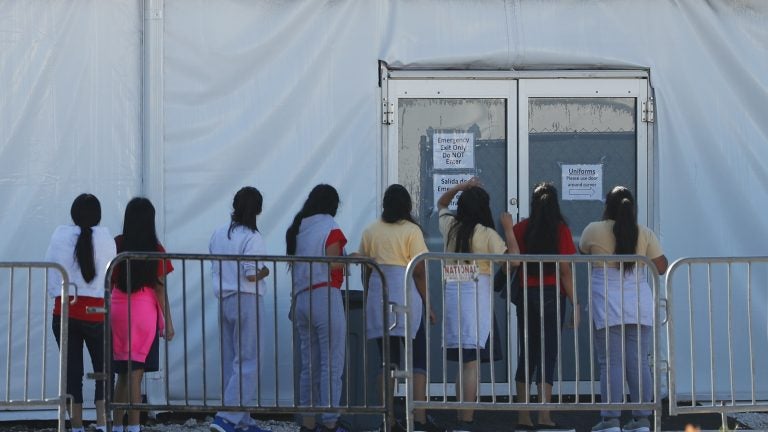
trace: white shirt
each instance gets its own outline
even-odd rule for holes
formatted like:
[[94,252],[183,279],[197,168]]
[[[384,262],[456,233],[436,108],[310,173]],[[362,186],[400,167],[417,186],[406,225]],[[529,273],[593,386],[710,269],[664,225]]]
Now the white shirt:
[[[75,255],[75,246],[81,231],[80,227],[73,225],[63,225],[56,228],[53,234],[45,256],[45,260],[55,262],[63,266],[67,272],[70,282],[75,284],[77,288],[77,295],[100,298],[104,298],[105,286],[105,275],[108,264],[116,255],[116,247],[114,239],[106,227],[96,226],[92,227],[92,238],[96,276],[89,283],[84,280]],[[58,271],[48,270],[47,293],[52,297],[60,296],[62,279]],[[74,288],[70,287],[69,294],[74,295]]]
[[[247,277],[257,274],[259,267],[257,261],[239,261],[240,266],[238,269],[238,261],[213,261],[212,268],[213,286],[217,297],[227,296],[236,293],[239,287],[240,292],[264,294],[266,290],[266,283],[265,279],[255,282],[248,281]],[[210,254],[239,255],[266,255],[266,248],[262,236],[258,231],[252,231],[248,228],[243,226],[234,227],[228,237],[230,223],[215,230],[211,237],[209,245]]]

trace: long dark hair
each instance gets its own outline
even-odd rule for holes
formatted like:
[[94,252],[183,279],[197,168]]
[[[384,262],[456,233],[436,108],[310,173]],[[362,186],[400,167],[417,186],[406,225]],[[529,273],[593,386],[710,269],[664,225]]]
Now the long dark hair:
[[380,218],[387,223],[396,223],[403,220],[411,222],[418,225],[411,214],[412,210],[412,200],[410,195],[406,188],[399,184],[392,184],[385,191],[383,199],[383,210]]
[[567,223],[561,213],[558,198],[558,192],[555,186],[551,183],[540,183],[534,187],[531,199],[531,211],[524,238],[527,251],[532,254],[557,254],[559,250],[559,227],[561,223]]
[[231,221],[227,236],[231,239],[231,232],[238,226],[243,226],[253,231],[258,231],[256,217],[262,212],[263,198],[260,192],[254,187],[247,186],[240,189],[235,195],[233,202],[233,211],[231,214]]
[[[623,186],[616,186],[607,194],[605,208],[603,215],[603,220],[614,220],[613,233],[616,241],[615,254],[619,254],[632,255],[636,253],[639,230],[636,213],[637,211],[635,200],[630,190]],[[630,272],[634,268],[635,262],[628,262],[624,264],[625,272]]]
[[[137,197],[130,200],[125,209],[122,238],[122,251],[141,252],[156,252],[158,243],[155,226],[155,208],[147,198]],[[143,260],[131,259],[130,264],[130,270],[126,271],[125,262],[121,263],[120,277],[117,285],[120,291],[128,292],[128,282],[130,273],[130,292],[135,292],[144,287],[154,288],[159,281],[158,276],[158,260]]]
[[493,229],[495,228],[490,208],[490,198],[487,192],[482,188],[477,186],[473,186],[462,192],[458,199],[457,206],[457,212],[455,216],[457,223],[453,225],[448,234],[449,239],[453,239],[455,243],[455,252],[460,253],[471,253],[471,241],[475,230],[475,226],[479,224]]
[[[527,252],[533,254],[557,254],[559,250],[559,228],[561,223],[566,224],[565,220],[561,213],[558,198],[558,191],[552,183],[543,182],[536,185],[533,191],[531,199],[531,212],[524,237]],[[538,275],[540,268],[538,263],[528,262],[527,267],[529,275]],[[552,274],[557,266],[552,262],[543,264],[544,274]]]
[[99,200],[93,194],[83,193],[75,198],[70,209],[70,213],[73,223],[80,228],[80,233],[76,242],[74,254],[84,280],[89,283],[95,278],[96,274],[93,241],[93,232],[92,227],[99,224],[101,217],[101,208]]
[[335,188],[326,184],[319,184],[312,189],[299,212],[295,216],[291,225],[286,232],[286,251],[287,255],[295,255],[297,246],[296,241],[300,225],[303,219],[318,214],[327,214],[331,216],[335,216],[339,205],[339,195]]

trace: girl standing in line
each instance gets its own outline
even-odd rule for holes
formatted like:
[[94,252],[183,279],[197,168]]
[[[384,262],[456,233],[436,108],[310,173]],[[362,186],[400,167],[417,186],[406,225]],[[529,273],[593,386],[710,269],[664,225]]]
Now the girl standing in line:
[[[101,207],[97,198],[90,194],[81,194],[73,202],[70,213],[74,224],[58,226],[53,234],[46,253],[46,261],[56,262],[65,268],[72,283],[77,286],[77,301],[73,303],[74,297],[70,297],[68,328],[68,345],[66,379],[67,383],[67,392],[72,395],[72,403],[69,407],[71,431],[76,432],[83,432],[82,413],[83,394],[82,385],[84,370],[83,345],[85,344],[91,358],[92,369],[96,373],[102,373],[104,364],[104,315],[85,312],[89,307],[104,308],[104,281],[107,265],[116,254],[114,241],[107,228],[97,226],[101,218]],[[58,272],[49,272],[47,289],[50,296],[55,298],[53,312],[52,327],[57,343],[60,344],[61,328],[61,285],[62,281]],[[96,428],[102,431],[106,431],[104,404],[104,381],[97,381],[94,398],[96,409]]]
[[[461,393],[460,401],[477,402],[478,366],[479,352],[486,347],[489,339],[492,320],[491,307],[491,261],[479,261],[477,280],[457,282],[447,281],[445,285],[445,330],[444,341],[448,358],[460,362],[461,376],[457,376],[457,399]],[[476,176],[468,181],[458,184],[447,191],[438,199],[439,215],[439,229],[444,238],[445,252],[488,254],[519,254],[519,248],[513,232],[513,218],[508,212],[501,213],[501,221],[506,239],[502,239],[495,230],[490,208],[490,198]],[[473,422],[473,410],[459,410],[458,421],[464,424]],[[452,214],[448,209],[449,204],[460,191],[456,215]]]
[[[270,274],[267,266],[260,267],[256,261],[224,261],[212,263],[213,286],[219,301],[221,335],[224,405],[231,406],[249,403],[257,393],[260,368],[259,355],[264,344],[261,306],[263,302],[262,298],[267,288],[265,278]],[[255,187],[243,187],[235,194],[230,222],[219,228],[211,236],[209,250],[211,254],[242,255],[266,255],[266,249],[263,238],[257,227],[257,216],[262,213],[263,199],[261,194]],[[258,427],[248,412],[219,411],[210,426],[211,432],[269,432]]]
[[[422,231],[411,215],[412,207],[411,196],[402,185],[393,184],[384,192],[382,217],[366,228],[361,239],[359,254],[373,258],[383,271],[388,286],[388,302],[404,305],[406,295],[410,296],[409,305],[413,322],[418,323],[408,336],[413,340],[414,393],[417,400],[426,400],[426,339],[424,335],[422,314],[423,306],[422,301],[426,302],[427,294],[425,265],[423,261],[418,264],[407,287],[403,286],[407,264],[416,256],[428,251]],[[402,316],[396,320],[394,316],[389,316],[386,324],[383,315],[382,277],[376,272],[371,272],[368,278],[368,284],[366,300],[367,339],[376,339],[381,356],[382,350],[383,327],[394,321],[398,324],[389,333],[389,364],[401,365],[401,351],[405,336],[405,321]],[[425,410],[414,411],[415,429],[426,432],[443,431],[426,416]],[[430,322],[435,323],[434,314],[430,311]]]
[[[164,284],[166,275],[174,270],[169,260],[163,261],[132,259],[120,263],[113,272],[113,287],[111,297],[111,317],[114,372],[118,374],[114,397],[115,402],[141,403],[141,383],[149,351],[158,333],[170,340],[173,336],[173,332]],[[155,208],[147,198],[135,197],[127,204],[124,216],[123,233],[114,239],[118,252],[164,252],[164,248],[158,241],[155,228]],[[127,418],[127,425],[123,425],[124,410],[115,410],[113,432],[140,432],[140,414],[139,410],[129,410]]]
[[[595,336],[595,349],[600,368],[601,401],[613,403],[622,402],[624,395],[624,379],[628,384],[632,401],[651,402],[653,387],[649,362],[653,324],[653,293],[646,279],[644,269],[632,261],[626,262],[607,262],[605,266],[593,266],[591,277],[591,306]],[[602,221],[590,223],[583,231],[579,246],[582,253],[596,255],[640,255],[650,258],[660,275],[666,271],[668,263],[655,234],[648,228],[637,224],[637,208],[633,195],[626,187],[616,186],[607,195]],[[620,411],[614,410],[601,410],[602,421],[591,429],[595,432],[648,432],[650,428],[649,416],[652,411],[632,410],[633,418],[622,428],[619,423]]]
[[[543,263],[544,274],[540,276],[540,266],[538,262],[527,263],[527,280],[525,284],[520,282],[521,289],[527,288],[527,295],[519,294],[517,307],[518,359],[515,377],[518,401],[526,401],[530,383],[537,383],[542,402],[550,403],[558,350],[558,324],[562,324],[565,316],[565,305],[562,300],[565,295],[570,299],[574,307],[574,319],[578,322],[578,307],[574,296],[571,265],[566,263],[559,264],[560,286],[557,286],[556,263]],[[531,199],[531,212],[529,217],[514,226],[514,233],[522,254],[532,254],[536,255],[551,254],[568,255],[577,253],[571,233],[560,210],[557,190],[552,183],[540,183],[534,188]],[[558,427],[551,418],[548,409],[538,412],[538,428]],[[528,411],[520,411],[518,415],[518,429],[535,429]],[[519,270],[517,276],[521,281],[524,273]],[[544,359],[541,358],[541,348],[544,344]],[[526,323],[528,332],[528,345],[525,336]],[[530,367],[526,372],[526,356]]]
[[[339,406],[342,386],[342,375],[345,363],[346,319],[340,289],[344,279],[343,264],[297,262],[292,267],[293,299],[292,319],[299,338],[301,361],[299,392],[300,406]],[[324,257],[343,256],[347,239],[334,219],[339,205],[339,196],[335,188],[325,183],[314,187],[286,233],[286,243],[287,255]],[[338,423],[338,414],[326,413],[321,415],[322,423],[319,427],[322,431],[348,432],[346,428]],[[316,431],[315,415],[305,414],[301,420],[301,432]]]

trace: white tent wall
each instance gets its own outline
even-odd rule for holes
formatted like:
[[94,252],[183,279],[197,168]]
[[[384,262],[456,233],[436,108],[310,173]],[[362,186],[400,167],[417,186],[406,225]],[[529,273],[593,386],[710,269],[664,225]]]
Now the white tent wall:
[[[232,195],[243,184],[254,184],[265,193],[265,212],[259,223],[272,253],[283,253],[283,233],[311,186],[324,181],[338,186],[343,204],[338,218],[355,248],[364,225],[376,217],[381,184],[377,60],[385,60],[391,67],[433,69],[492,69],[529,68],[542,69],[649,68],[657,102],[655,224],[668,256],[758,254],[764,249],[757,239],[768,238],[768,225],[757,222],[766,209],[768,176],[768,109],[768,5],[758,1],[677,2],[671,1],[414,1],[368,2],[350,1],[254,2],[239,1],[197,2],[166,0],[165,29],[165,186],[168,244],[171,249],[205,251],[209,232],[226,221]],[[288,287],[280,286],[278,317],[288,312]],[[766,300],[763,292],[758,304],[764,320]],[[679,390],[691,385],[680,382]]]
[[[0,236],[0,261],[42,260],[51,235],[57,225],[71,223],[69,212],[72,201],[81,192],[91,192],[100,199],[102,207],[102,224],[114,232],[120,229],[124,205],[131,196],[139,193],[141,177],[141,128],[140,124],[141,82],[140,56],[141,26],[138,4],[135,0],[114,1],[0,0],[0,203]],[[26,373],[32,389],[39,389],[41,350],[37,332],[33,330],[29,369],[15,368],[12,374]],[[15,325],[11,344],[13,352],[23,354],[25,343],[21,325]],[[22,380],[14,378],[10,394],[13,399],[22,399]],[[19,318],[24,316],[21,290],[15,290]],[[57,347],[48,327],[48,354],[57,353]],[[10,298],[5,277],[0,290],[4,303]],[[39,302],[46,289],[39,284],[34,284],[40,290],[29,297]],[[88,399],[93,396],[93,381],[86,381],[84,393]],[[46,397],[55,395],[56,386],[49,383]],[[42,320],[36,315],[30,325],[42,326]],[[8,331],[3,320],[0,333],[6,335]],[[49,370],[56,369],[49,356]]]
[[50,235],[58,224],[71,223],[69,211],[72,200],[81,192],[91,192],[101,200],[103,214],[102,223],[114,231],[121,225],[123,208],[127,199],[139,192],[141,177],[140,75],[141,31],[140,15],[136,0],[114,1],[0,1],[0,185],[0,196],[4,205],[0,209],[0,224],[4,240],[0,245],[0,260],[39,260],[43,258]]
[[[271,254],[284,254],[284,233],[312,186],[321,182],[337,186],[342,200],[338,221],[350,239],[348,250],[355,251],[364,226],[375,218],[380,145],[378,122],[377,52],[373,49],[376,33],[377,9],[369,2],[300,2],[194,2],[165,0],[165,101],[165,206],[168,249],[207,252],[209,238],[214,229],[229,222],[233,195],[242,185],[256,185],[264,195],[264,212],[257,222]],[[279,341],[291,340],[288,312],[290,304],[290,286],[278,286],[277,318],[282,325]],[[288,363],[279,367],[280,398],[292,402],[292,369]],[[274,362],[264,362],[262,398],[267,404],[275,395],[269,387],[276,372]],[[216,302],[212,292],[206,292],[207,316],[217,316]],[[219,395],[217,374],[208,384],[209,395]],[[291,359],[290,343],[280,343],[280,357]],[[209,364],[219,364],[218,348],[207,351]],[[206,321],[208,335],[217,335],[217,322],[213,319]],[[172,274],[169,291],[171,304],[180,300],[178,290],[174,291]],[[192,383],[191,395],[200,394],[203,383]],[[273,296],[269,292],[265,310],[273,310]],[[177,353],[171,348],[171,359],[181,361]],[[190,341],[193,353],[201,341]],[[181,382],[171,392],[184,391]],[[278,280],[290,279],[283,271]],[[267,358],[274,358],[270,347]],[[267,322],[275,322],[271,313]]]
[[[355,250],[363,227],[376,217],[382,187],[378,59],[398,68],[451,69],[609,69],[648,68],[657,103],[655,139],[655,225],[668,256],[761,254],[768,230],[761,217],[768,209],[768,38],[768,4],[759,0],[654,1],[454,1],[432,0],[362,2],[357,0],[316,1],[164,0],[162,76],[144,77],[161,81],[164,135],[152,143],[162,147],[155,177],[163,179],[157,205],[165,219],[163,236],[169,251],[205,252],[212,229],[227,222],[233,193],[244,184],[256,185],[265,195],[265,210],[258,223],[271,253],[284,253],[283,233],[311,187],[320,181],[338,187],[342,201],[338,219]],[[0,217],[6,241],[0,248],[3,259],[41,258],[53,227],[66,222],[71,199],[82,190],[91,190],[103,200],[105,224],[117,232],[124,202],[140,190],[141,158],[141,1],[15,1],[0,2],[0,180],[0,193],[4,202]],[[279,286],[277,312],[282,334],[289,335],[287,286]],[[215,301],[206,292],[206,316],[216,316]],[[171,342],[171,368],[181,368],[181,358]],[[765,320],[766,292],[753,300]],[[272,376],[275,365],[265,364],[264,376]],[[215,334],[215,322],[207,321],[207,334]],[[171,290],[171,302],[179,304],[179,292]],[[172,383],[172,396],[180,396],[178,383]],[[169,283],[179,284],[178,272]],[[768,356],[764,348],[755,358]]]

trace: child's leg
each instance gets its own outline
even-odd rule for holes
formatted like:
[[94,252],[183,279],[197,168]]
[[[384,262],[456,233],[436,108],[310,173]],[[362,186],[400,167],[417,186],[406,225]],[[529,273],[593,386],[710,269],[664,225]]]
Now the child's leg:
[[[82,383],[84,371],[83,362],[84,362],[83,353],[84,338],[79,325],[81,321],[74,319],[70,319],[68,323],[68,332],[67,336],[68,340],[67,365],[66,376],[67,386],[67,390],[72,396],[72,403],[68,405],[68,409],[70,418],[70,423],[73,428],[80,428],[83,426],[82,421],[82,403],[83,399],[82,390]],[[57,344],[60,344],[61,329],[59,316],[54,316],[52,320],[52,328]]]
[[[639,334],[637,324],[629,324],[625,326],[626,377],[632,400],[632,402],[649,402],[652,400],[653,388],[652,378],[649,360],[651,349],[652,327],[640,325]],[[645,417],[650,416],[653,412],[646,410],[633,410],[634,417]],[[638,352],[638,341],[640,345]]]
[[[346,319],[340,289],[329,288],[325,290],[330,299],[313,304],[313,313],[316,308],[325,308],[325,311],[318,310],[313,316],[318,336],[318,345],[320,356],[321,381],[320,400],[323,405],[339,406],[342,387],[342,377],[345,365],[346,333]],[[323,423],[330,428],[335,425],[339,415],[331,413],[322,414]]]
[[[477,385],[478,373],[478,363],[477,359],[472,361],[464,362],[462,369],[462,381],[460,386],[464,403],[465,402],[476,402],[478,389]],[[473,420],[474,410],[460,410],[458,416],[459,420],[469,422]],[[457,375],[457,382],[459,381]]]
[[[93,371],[98,374],[104,371],[104,323],[87,323],[87,332],[84,332],[84,341],[90,356]],[[106,423],[105,416],[104,403],[105,393],[104,389],[106,385],[111,385],[111,382],[97,381],[96,380],[94,398],[96,410],[96,424],[103,427]]]
[[[143,369],[131,370],[130,381],[130,388],[126,389],[126,393],[130,393],[130,401],[134,404],[138,404],[142,402],[141,395],[141,383],[144,373]],[[128,410],[128,425],[140,425],[140,410]]]
[[[128,401],[128,376],[126,371],[122,373],[118,373],[118,376],[113,397],[115,403],[124,403]],[[121,409],[115,409],[113,413],[113,425],[123,426],[123,418],[125,414],[125,410]]]
[[[317,381],[318,370],[315,366],[313,360],[313,344],[312,337],[316,332],[312,331],[309,319],[309,300],[311,292],[304,292],[297,295],[294,307],[294,324],[299,343],[300,368],[299,385],[299,406],[305,407],[309,407],[318,403],[316,394],[313,395],[313,381]],[[315,419],[314,414],[306,413],[301,416],[301,425],[308,429],[314,429],[315,425]]]
[[[229,378],[225,383],[224,396],[225,405],[232,406],[251,403],[258,387],[258,339],[257,335],[258,327],[257,317],[258,295],[254,294],[243,294],[228,297],[222,299],[222,308],[226,318],[227,326],[231,339],[227,342],[232,344],[234,354],[229,365],[224,365],[230,369]],[[248,412],[219,412],[219,416],[236,425],[247,424]]]

